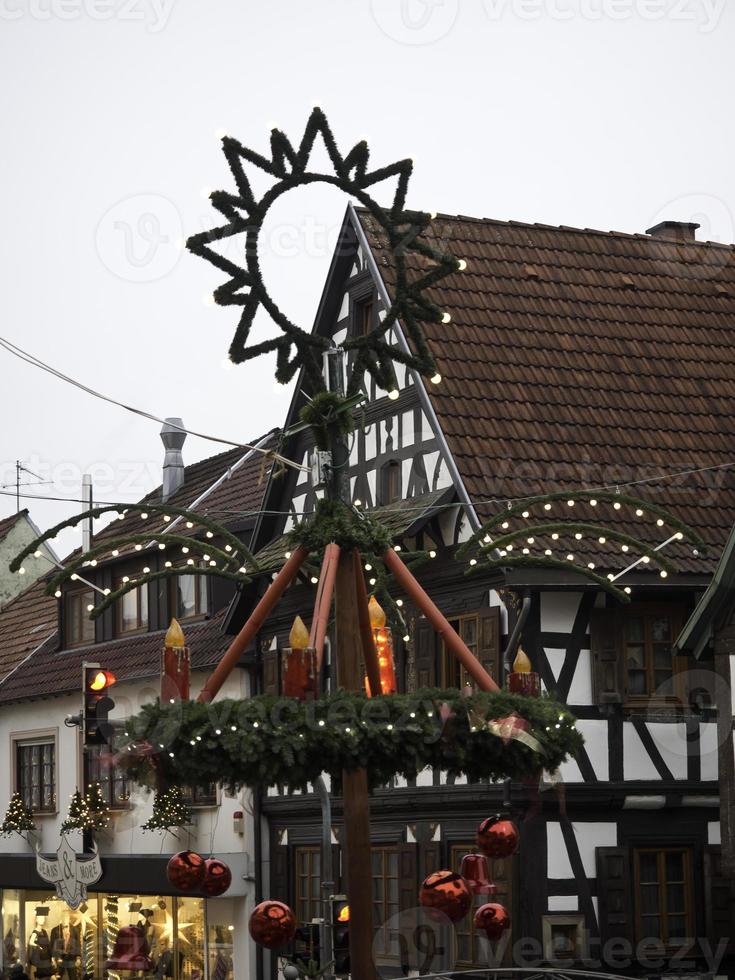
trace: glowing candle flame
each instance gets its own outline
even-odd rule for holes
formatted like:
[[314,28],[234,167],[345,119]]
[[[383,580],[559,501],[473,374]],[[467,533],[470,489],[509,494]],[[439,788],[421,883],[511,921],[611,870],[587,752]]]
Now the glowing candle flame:
[[373,629],[386,627],[386,616],[384,611],[374,596],[371,596],[368,607],[370,622]]
[[293,623],[289,636],[289,644],[292,649],[305,649],[309,647],[309,633],[301,617],[297,615]]
[[513,671],[517,673],[527,674],[532,672],[532,666],[530,660],[525,652],[520,647],[513,663]]
[[165,646],[171,648],[183,648],[186,646],[184,634],[180,625],[176,618],[172,618],[165,637]]

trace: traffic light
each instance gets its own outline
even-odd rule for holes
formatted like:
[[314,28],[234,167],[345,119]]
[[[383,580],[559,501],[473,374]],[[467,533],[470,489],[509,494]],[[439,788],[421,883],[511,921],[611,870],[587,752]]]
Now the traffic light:
[[350,975],[350,956],[349,933],[350,911],[345,895],[332,896],[330,900],[331,908],[333,973],[337,976],[344,977]]
[[83,712],[83,741],[85,746],[98,745],[109,742],[114,728],[108,719],[109,712],[114,708],[115,703],[108,693],[109,688],[116,682],[115,674],[103,669],[100,664],[83,663],[83,695],[84,699]]

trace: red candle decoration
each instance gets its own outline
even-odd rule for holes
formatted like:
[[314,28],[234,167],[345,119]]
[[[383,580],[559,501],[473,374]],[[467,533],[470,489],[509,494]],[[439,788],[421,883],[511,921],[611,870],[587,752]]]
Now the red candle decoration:
[[285,945],[293,939],[296,929],[296,918],[290,907],[283,902],[272,900],[267,900],[256,906],[251,915],[249,922],[249,932],[255,942],[269,949],[277,949]]
[[[381,688],[381,694],[385,695],[397,693],[397,686],[393,648],[392,634],[386,623],[386,614],[374,596],[369,599],[368,609],[378,660]],[[366,692],[370,695],[370,686],[366,676],[365,681]]]
[[441,913],[455,923],[466,917],[472,905],[472,891],[461,875],[449,870],[443,870],[432,873],[424,880],[419,893],[419,903],[431,916],[433,912],[438,917]]
[[180,625],[176,619],[172,618],[165,637],[162,653],[161,672],[161,698],[164,703],[180,700],[188,700],[190,696],[190,652],[185,643],[185,638]]
[[511,693],[520,694],[536,697],[540,696],[540,675],[532,670],[531,661],[523,650],[519,648],[509,678],[508,688]]
[[309,646],[309,633],[300,616],[297,615],[292,626],[289,636],[290,646],[282,650],[282,668],[283,690],[285,696],[303,700],[318,696],[319,681],[316,649]]
[[496,941],[500,939],[505,931],[509,929],[511,924],[511,919],[507,910],[503,905],[495,903],[488,903],[478,908],[474,916],[474,925],[476,930],[484,932],[490,941]]
[[517,850],[520,839],[520,834],[516,825],[513,821],[497,815],[483,820],[477,831],[477,843],[479,848],[485,856],[495,858],[506,858],[512,856]]

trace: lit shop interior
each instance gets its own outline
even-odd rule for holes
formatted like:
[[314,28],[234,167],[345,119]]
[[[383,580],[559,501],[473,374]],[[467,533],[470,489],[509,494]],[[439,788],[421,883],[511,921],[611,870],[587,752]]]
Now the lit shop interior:
[[156,977],[177,980],[232,980],[232,903],[226,899],[208,903],[202,898],[91,893],[76,911],[51,891],[5,889],[2,893],[2,965],[5,978],[14,963],[22,963],[30,979],[89,980],[96,978]]

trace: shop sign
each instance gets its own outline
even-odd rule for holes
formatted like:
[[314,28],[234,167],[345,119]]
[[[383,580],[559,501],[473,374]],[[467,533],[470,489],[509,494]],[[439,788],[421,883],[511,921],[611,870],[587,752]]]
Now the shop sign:
[[101,878],[103,871],[96,843],[91,857],[77,855],[69,842],[68,837],[62,835],[61,842],[54,858],[46,858],[40,852],[38,844],[36,844],[36,866],[39,876],[45,881],[55,886],[57,896],[73,909],[77,909],[80,904],[86,900],[88,886],[94,884]]

